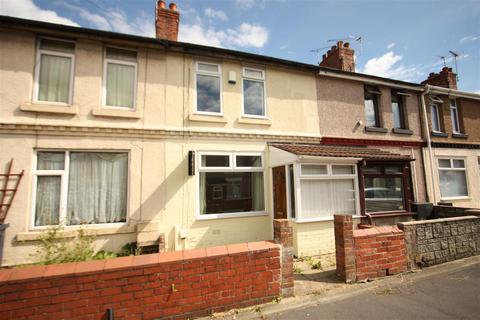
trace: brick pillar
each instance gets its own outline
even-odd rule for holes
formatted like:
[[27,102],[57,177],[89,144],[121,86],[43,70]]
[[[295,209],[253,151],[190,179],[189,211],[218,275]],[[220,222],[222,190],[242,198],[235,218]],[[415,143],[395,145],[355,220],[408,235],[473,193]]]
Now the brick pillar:
[[274,239],[276,243],[282,245],[281,252],[281,291],[283,297],[293,296],[294,290],[293,258],[293,230],[291,222],[287,219],[274,219]]
[[334,215],[334,229],[335,237],[336,259],[336,272],[346,283],[350,283],[356,281],[356,275],[355,254],[353,234],[353,223],[351,215]]

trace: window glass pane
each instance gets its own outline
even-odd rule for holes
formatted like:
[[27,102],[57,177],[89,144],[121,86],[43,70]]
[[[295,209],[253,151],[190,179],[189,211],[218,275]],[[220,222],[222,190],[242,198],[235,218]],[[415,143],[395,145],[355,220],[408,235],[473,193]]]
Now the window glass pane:
[[365,174],[381,174],[383,172],[382,167],[378,166],[368,166],[362,169]]
[[459,171],[439,170],[440,183],[440,187],[441,193],[442,198],[451,197],[467,196],[468,195],[466,182],[466,178],[465,171]]
[[48,39],[42,38],[40,41],[40,48],[44,50],[58,51],[68,53],[74,53],[75,47],[75,43],[72,42],[60,41],[52,39]]
[[219,66],[214,64],[212,64],[198,63],[198,70],[201,71],[211,72],[218,73],[219,71]]
[[67,224],[71,225],[104,223],[125,222],[126,218],[127,189],[128,181],[128,157],[127,153],[111,153],[71,152],[70,157],[69,182],[68,188],[67,209]]
[[263,172],[200,172],[200,192],[201,214],[236,213],[241,212],[264,211],[264,195]]
[[301,168],[302,175],[326,175],[327,173],[327,166],[325,165],[302,165]]
[[229,161],[230,157],[227,155],[202,155],[201,158],[201,166],[204,167],[229,167],[230,165]]
[[373,127],[378,127],[374,98],[367,98],[366,96],[365,101],[365,110],[366,122],[366,126]]
[[370,177],[366,176],[364,179],[365,189],[365,194],[366,212],[377,212],[388,211],[403,210],[404,208],[402,178],[398,177]]
[[197,74],[196,78],[197,80],[197,111],[209,112],[213,112],[220,113],[220,78],[215,76],[203,75]]
[[71,58],[67,57],[63,57],[46,54],[41,54],[39,81],[39,85],[38,100],[43,101],[47,101],[68,103],[69,101],[70,80],[71,70]]
[[34,225],[38,226],[55,225],[59,224],[60,193],[61,187],[61,176],[38,176],[37,179],[36,202],[35,207],[35,220]]
[[331,217],[334,213],[347,214],[355,214],[355,196],[354,183],[352,179],[340,180],[312,180],[301,180],[301,214],[302,218],[308,218]]
[[348,175],[353,174],[355,173],[354,166],[338,165],[332,165],[332,174],[335,175]]
[[451,115],[452,125],[452,129],[454,133],[459,133],[460,131],[459,125],[458,112],[457,108],[451,108]]
[[243,79],[244,101],[244,113],[248,115],[265,116],[264,99],[264,83],[262,82],[247,80]]
[[244,73],[245,77],[260,79],[263,79],[263,72],[259,70],[250,69],[246,68],[245,70],[244,68]]
[[260,156],[256,156],[238,155],[240,156],[236,156],[236,166],[239,167],[262,167],[261,157]]
[[440,128],[439,123],[438,106],[434,104],[432,104],[431,107],[431,111],[432,129],[433,131],[437,131],[437,132],[441,131]]
[[440,159],[438,160],[439,162],[439,167],[442,168],[451,168],[451,163],[449,159]]
[[401,171],[403,171],[401,166],[389,166],[385,167],[385,174],[400,174],[404,173]]
[[290,207],[291,217],[294,218],[296,217],[295,195],[295,190],[294,171],[293,166],[291,163],[288,167],[289,181],[290,181],[289,185],[290,191]]
[[124,65],[109,62],[107,65],[106,94],[106,106],[112,106],[129,108],[133,108],[134,104],[135,76],[135,67],[130,65]]
[[64,168],[64,159],[65,155],[64,152],[38,152],[37,155],[37,170],[63,170]]
[[128,61],[132,62],[136,62],[137,60],[137,52],[132,50],[128,50],[117,48],[107,47],[106,50],[106,58],[111,59]]
[[453,159],[453,167],[456,168],[465,168],[465,165],[464,160],[458,159]]

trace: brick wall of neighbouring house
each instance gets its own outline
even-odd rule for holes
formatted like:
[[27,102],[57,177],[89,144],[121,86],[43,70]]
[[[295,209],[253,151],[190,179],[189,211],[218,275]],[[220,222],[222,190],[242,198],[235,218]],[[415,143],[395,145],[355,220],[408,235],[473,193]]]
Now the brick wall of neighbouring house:
[[480,254],[480,217],[472,216],[459,217],[400,223],[397,225],[405,232],[407,251],[408,264],[410,268],[440,264],[445,262]]
[[227,246],[138,256],[133,256],[104,260],[0,270],[0,319],[29,319],[106,319],[106,310],[111,307],[114,311],[114,319],[184,319],[199,316],[205,316],[211,313],[270,301],[281,293],[280,246],[269,242],[254,242]]
[[334,215],[335,232],[336,252],[337,274],[346,282],[360,281],[367,280],[403,272],[407,269],[407,265],[405,239],[404,233],[396,227],[387,226],[377,227],[373,227],[366,229],[353,230],[352,217],[347,215]]

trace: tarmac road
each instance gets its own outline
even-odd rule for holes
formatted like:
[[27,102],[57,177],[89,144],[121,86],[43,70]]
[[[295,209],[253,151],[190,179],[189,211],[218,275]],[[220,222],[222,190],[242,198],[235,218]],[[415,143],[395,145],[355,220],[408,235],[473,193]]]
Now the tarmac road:
[[329,301],[322,301],[317,305],[267,315],[264,319],[293,320],[310,319],[366,320],[413,319],[433,319],[437,320],[448,319],[480,319],[480,262],[468,266],[430,275],[419,279],[412,277],[405,277],[405,281],[370,288],[355,295]]

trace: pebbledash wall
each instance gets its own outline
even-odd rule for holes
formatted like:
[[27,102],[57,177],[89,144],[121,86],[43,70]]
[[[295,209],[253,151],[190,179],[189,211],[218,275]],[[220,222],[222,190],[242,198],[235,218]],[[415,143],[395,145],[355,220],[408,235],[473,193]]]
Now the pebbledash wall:
[[[263,241],[224,246],[137,256],[133,256],[104,260],[0,270],[0,318],[6,320],[39,319],[106,319],[107,309],[112,308],[116,319],[184,319],[201,316],[207,316],[211,313],[270,301],[290,287],[282,273],[281,246],[270,242]],[[284,226],[284,236],[291,237],[291,230]],[[286,294],[293,293],[293,288]]]
[[410,268],[435,265],[454,260],[480,254],[480,217],[472,216],[459,217],[421,221],[406,222],[398,224],[399,228],[404,231],[408,255],[407,254],[408,264]]

